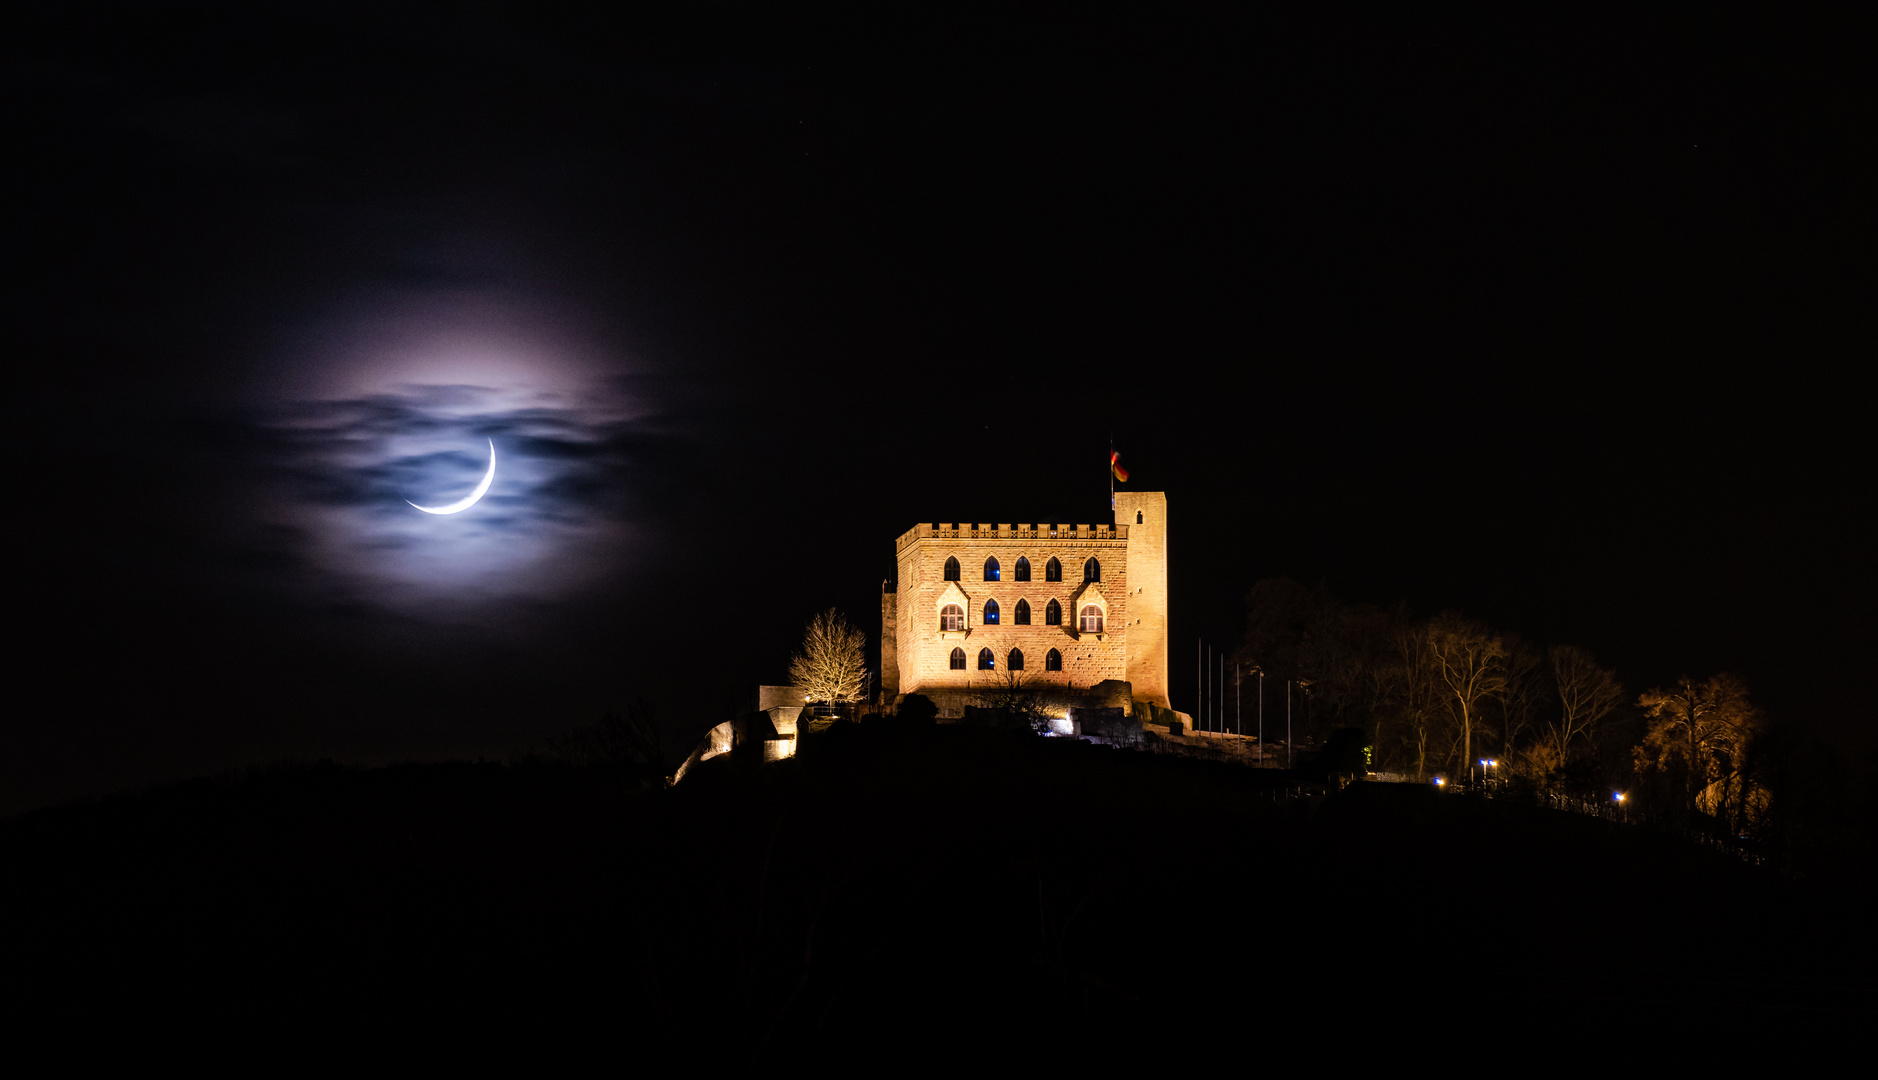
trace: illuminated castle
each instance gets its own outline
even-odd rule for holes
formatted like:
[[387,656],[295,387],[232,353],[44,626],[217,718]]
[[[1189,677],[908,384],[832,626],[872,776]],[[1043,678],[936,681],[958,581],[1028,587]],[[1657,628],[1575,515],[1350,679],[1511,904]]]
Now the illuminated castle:
[[1109,679],[1131,683],[1133,698],[1168,708],[1166,500],[1163,492],[1117,492],[1113,525],[918,524],[896,540],[897,576],[883,584],[881,690],[887,703],[917,692],[939,703],[942,715],[956,715],[978,695],[1017,673],[1025,684],[1085,690]]

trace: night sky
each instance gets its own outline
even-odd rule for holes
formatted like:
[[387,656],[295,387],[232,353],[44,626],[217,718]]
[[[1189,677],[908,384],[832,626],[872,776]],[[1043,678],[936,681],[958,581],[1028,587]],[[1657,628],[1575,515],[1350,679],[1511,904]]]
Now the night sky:
[[[676,746],[777,681],[809,615],[838,606],[874,637],[894,538],[917,521],[1105,522],[1110,440],[1139,488],[1169,493],[1175,706],[1192,708],[1191,642],[1235,645],[1253,581],[1284,574],[1355,601],[1461,611],[1536,641],[1589,647],[1635,691],[1677,676],[1739,672],[1767,707],[1859,741],[1871,719],[1870,379],[1873,146],[1868,26],[1773,23],[1711,11],[1650,19],[1280,19],[1228,6],[1133,22],[1073,9],[1046,16],[703,6],[634,23],[558,5],[125,6],[11,5],[0,33],[7,99],[7,428],[15,534],[0,812],[287,757],[363,761],[509,754],[648,693]],[[486,439],[497,445],[498,480],[482,504],[451,518],[412,511],[468,492],[486,466]]]

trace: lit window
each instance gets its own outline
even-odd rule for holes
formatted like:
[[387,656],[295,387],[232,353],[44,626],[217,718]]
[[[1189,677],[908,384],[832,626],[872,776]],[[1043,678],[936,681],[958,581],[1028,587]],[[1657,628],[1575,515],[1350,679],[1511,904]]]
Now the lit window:
[[984,580],[989,581],[1000,581],[1000,565],[998,561],[995,557],[989,557],[984,564]]
[[961,606],[954,604],[950,604],[943,607],[940,614],[942,631],[960,631],[964,630],[963,621],[963,610]]
[[1046,606],[1045,619],[1046,625],[1057,626],[1062,625],[1063,615],[1061,606],[1056,599],[1051,599]]
[[944,581],[960,581],[960,567],[956,558],[949,557],[945,564],[944,573]]
[[982,648],[978,657],[978,668],[981,670],[995,670],[995,659],[993,654],[989,648]]
[[1045,661],[1045,671],[1062,671],[1062,657],[1059,651],[1053,648],[1047,653]]
[[1021,650],[1013,648],[1009,654],[1007,660],[1008,670],[1015,671],[1020,671],[1024,669],[1024,658]]
[[1026,600],[1020,599],[1017,604],[1014,613],[1014,625],[1031,625],[1031,613],[1030,608]]
[[1081,631],[1088,633],[1103,633],[1104,616],[1102,609],[1095,605],[1087,605],[1081,611]]
[[961,648],[956,648],[951,651],[950,658],[950,670],[966,670],[967,666],[966,661],[966,656]]
[[997,625],[999,621],[999,608],[996,600],[987,600],[983,610],[983,625]]
[[1062,578],[1062,571],[1061,564],[1057,558],[1051,557],[1046,564],[1045,573],[1045,580],[1049,582],[1060,582]]
[[1026,582],[1031,580],[1031,573],[1029,561],[1026,557],[1020,556],[1014,567],[1014,581]]
[[1084,569],[1084,582],[1101,582],[1101,569],[1098,561],[1092,557],[1085,562]]

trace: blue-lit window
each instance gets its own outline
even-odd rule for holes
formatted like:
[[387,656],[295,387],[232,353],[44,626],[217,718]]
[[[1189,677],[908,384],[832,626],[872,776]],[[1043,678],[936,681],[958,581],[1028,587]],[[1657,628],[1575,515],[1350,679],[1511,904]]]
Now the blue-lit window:
[[1026,600],[1020,599],[1017,604],[1014,613],[1014,625],[1031,625],[1031,610]]
[[983,610],[983,625],[997,625],[999,621],[999,606],[995,600],[987,600]]
[[1000,581],[1000,565],[998,561],[994,556],[986,560],[984,567],[984,580],[989,581]]
[[995,670],[995,659],[993,654],[989,648],[982,648],[978,657],[978,668],[981,670]]

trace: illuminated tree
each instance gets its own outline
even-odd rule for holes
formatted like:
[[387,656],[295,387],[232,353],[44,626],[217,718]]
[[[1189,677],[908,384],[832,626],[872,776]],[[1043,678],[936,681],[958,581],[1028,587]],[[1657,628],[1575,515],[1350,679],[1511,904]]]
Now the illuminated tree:
[[789,672],[793,684],[803,692],[805,700],[811,703],[841,704],[862,701],[868,686],[864,634],[850,625],[844,617],[831,608],[815,616],[808,624],[802,645],[790,663]]
[[1569,759],[1574,741],[1592,739],[1600,722],[1612,712],[1622,699],[1624,691],[1613,672],[1600,667],[1589,651],[1573,646],[1554,646],[1547,652],[1561,709],[1556,717],[1545,725],[1545,742],[1549,757],[1561,768]]
[[1635,752],[1638,766],[1683,776],[1685,808],[1705,810],[1726,823],[1732,805],[1738,815],[1746,793],[1741,769],[1748,743],[1761,724],[1761,711],[1748,700],[1747,686],[1735,676],[1722,674],[1700,683],[1684,675],[1671,689],[1652,689],[1641,696],[1638,703],[1649,719],[1649,728]]
[[1508,651],[1502,638],[1481,625],[1452,615],[1443,615],[1429,627],[1430,653],[1458,739],[1461,765],[1464,769],[1473,759],[1474,730],[1479,725],[1482,702],[1501,693],[1506,689]]

